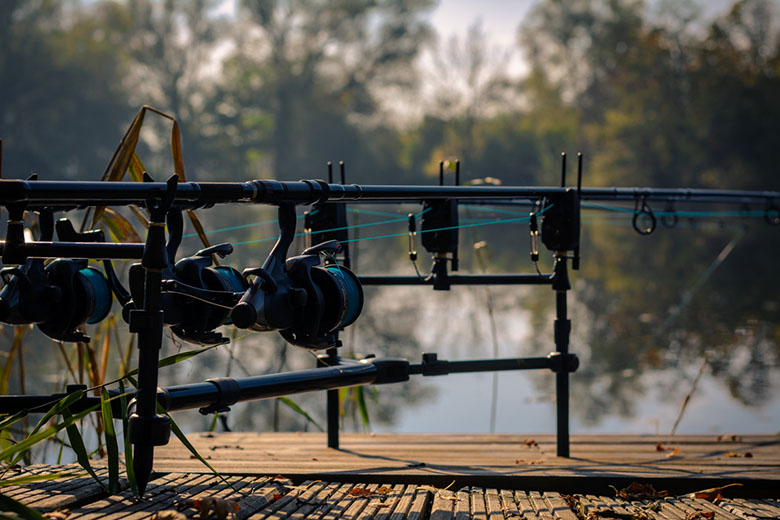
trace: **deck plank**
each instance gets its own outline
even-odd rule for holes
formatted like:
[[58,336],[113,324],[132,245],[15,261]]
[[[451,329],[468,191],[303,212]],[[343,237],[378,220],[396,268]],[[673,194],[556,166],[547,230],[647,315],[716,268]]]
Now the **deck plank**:
[[[3,494],[25,505],[34,506],[37,510],[45,512],[77,506],[83,503],[90,502],[106,495],[104,488],[100,485],[82,468],[75,464],[63,466],[33,466],[30,471],[15,472],[9,479],[35,475],[39,476],[63,473],[63,477],[57,479],[31,483],[21,486],[10,486],[1,488]],[[96,473],[105,486],[108,486],[108,473],[106,469],[96,468]],[[128,484],[125,478],[119,478],[119,490],[125,490]]]
[[458,500],[456,494],[448,490],[440,490],[433,494],[433,500],[429,520],[453,520],[455,516],[455,502]]
[[[78,465],[21,467],[6,473],[6,479],[60,472],[67,476],[56,480],[2,488],[3,494],[43,511],[67,507],[73,510],[68,520],[147,520],[157,511],[180,509],[191,520],[200,515],[186,500],[209,497],[236,501],[239,508],[235,520],[574,520],[601,515],[667,520],[683,520],[695,512],[714,513],[717,520],[763,520],[780,517],[780,436],[740,436],[725,441],[714,436],[572,436],[571,458],[556,457],[554,435],[448,435],[343,434],[341,450],[327,449],[324,434],[278,434],[228,433],[189,435],[194,445],[214,466],[226,473],[222,479],[213,475],[176,440],[156,451],[155,476],[141,501],[128,489],[109,497]],[[654,484],[657,490],[669,489],[671,497],[630,503],[616,496],[610,485],[620,488],[633,481]],[[688,496],[692,491],[735,481],[743,485],[724,490],[725,499],[715,504]],[[105,462],[95,461],[96,472],[107,479]]]

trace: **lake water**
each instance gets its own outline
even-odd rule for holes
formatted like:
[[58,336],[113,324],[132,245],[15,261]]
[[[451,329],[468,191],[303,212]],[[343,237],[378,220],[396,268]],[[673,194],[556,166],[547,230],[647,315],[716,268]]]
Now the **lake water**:
[[[492,374],[463,374],[431,379],[425,382],[435,393],[432,399],[420,405],[403,409],[394,425],[374,428],[377,432],[458,433],[486,433],[490,431],[490,397],[492,385]],[[715,434],[738,433],[780,433],[780,399],[776,396],[756,407],[747,407],[729,395],[721,382],[705,374],[699,382],[678,426],[677,433],[711,433]],[[555,433],[555,408],[552,395],[540,395],[526,373],[500,373],[495,432],[503,433]],[[637,404],[636,413],[630,417],[610,416],[603,418],[595,425],[585,423],[572,413],[571,433],[646,434],[668,434],[678,414],[685,395],[670,399],[659,390],[652,390]],[[670,374],[659,373],[642,376],[648,379],[665,378]],[[657,381],[647,381],[650,387]]]

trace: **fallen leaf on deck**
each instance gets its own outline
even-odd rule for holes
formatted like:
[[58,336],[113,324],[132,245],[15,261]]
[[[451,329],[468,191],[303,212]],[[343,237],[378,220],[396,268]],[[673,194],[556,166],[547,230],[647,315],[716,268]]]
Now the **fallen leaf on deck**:
[[746,452],[744,455],[745,458],[753,458],[753,454],[750,452]]
[[711,520],[715,518],[715,512],[691,511],[686,515],[685,520]]
[[386,495],[392,492],[393,490],[392,488],[384,487],[384,486],[376,489],[374,493],[381,495]]
[[681,451],[679,447],[678,447],[666,455],[667,458],[671,458],[677,456]]
[[651,484],[640,484],[636,482],[634,482],[625,488],[619,490],[613,486],[610,486],[616,491],[616,496],[624,499],[625,500],[643,500],[663,498],[669,495],[667,490],[656,491]]
[[[187,520],[187,516],[182,513],[174,510],[163,510],[154,513],[149,520]],[[55,518],[45,514],[43,515],[54,520]]]
[[[235,501],[214,497],[206,497],[202,498],[197,498],[186,501],[190,506],[199,510],[200,514],[200,520],[207,520],[212,506],[213,506],[215,514],[218,520],[225,520],[229,517],[235,517],[235,513],[239,511],[239,504]],[[168,520],[180,520],[176,518],[165,519]]]
[[530,448],[535,447],[539,447],[538,443],[533,439],[525,439],[522,444],[525,445]]
[[388,502],[385,502],[386,499],[372,501],[365,507],[370,508],[381,508],[387,510],[391,509],[399,502],[400,498],[396,498]]
[[363,488],[357,487],[350,489],[349,494],[353,496],[366,496],[374,494],[371,490]]
[[733,483],[721,487],[711,488],[695,492],[689,495],[691,498],[704,499],[714,503],[722,499],[721,491],[727,488],[737,486],[742,486],[742,483]]
[[656,451],[665,451],[666,449],[662,444],[661,442],[658,442],[656,446]]

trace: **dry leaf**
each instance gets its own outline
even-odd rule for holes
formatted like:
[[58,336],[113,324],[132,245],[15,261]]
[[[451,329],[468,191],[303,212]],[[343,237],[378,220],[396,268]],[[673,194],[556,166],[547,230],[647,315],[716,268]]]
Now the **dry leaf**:
[[116,211],[110,208],[105,208],[102,216],[102,220],[105,224],[115,241],[122,243],[142,243],[143,241],[130,222],[123,216]]
[[671,458],[677,456],[681,451],[679,447],[678,447],[666,455],[667,458]]
[[178,511],[172,510],[162,510],[156,512],[151,516],[150,520],[187,520],[186,515]]
[[753,458],[753,454],[750,452],[745,452],[744,455],[745,458]]
[[535,447],[539,447],[538,443],[533,439],[525,439],[522,444],[525,445],[530,448]]
[[656,446],[656,451],[665,451],[666,449],[662,444],[661,442],[658,442]]
[[274,502],[280,500],[283,496],[282,494],[276,493],[273,496],[273,500]]
[[668,496],[668,491],[664,490],[656,491],[651,484],[641,484],[634,482],[624,489],[619,490],[613,486],[610,486],[616,491],[616,496],[628,500],[645,500],[662,498]]
[[[211,507],[214,506],[215,515],[218,520],[225,520],[229,517],[234,518],[240,507],[238,503],[234,501],[215,497],[205,497],[186,500],[185,503],[188,506],[199,510],[200,516],[200,520],[208,520]],[[181,520],[177,518],[164,519],[167,520]]]
[[391,510],[400,500],[400,498],[396,498],[387,502],[385,499],[370,501],[367,507],[369,508],[373,507],[377,508],[381,508],[387,510]]
[[385,486],[377,488],[374,492],[375,494],[384,495],[386,495],[394,491],[393,490],[392,488],[384,487]]
[[366,496],[371,495],[373,494],[371,490],[363,488],[357,487],[350,489],[349,494],[353,496]]
[[[202,224],[193,210],[188,209],[186,212],[202,243],[206,248],[211,246],[210,242],[207,237],[204,228]],[[216,258],[213,259],[216,260]]]
[[737,486],[742,486],[742,483],[733,483],[721,487],[711,488],[695,492],[689,495],[690,497],[700,499],[704,499],[714,503],[722,499],[721,491],[727,488]]

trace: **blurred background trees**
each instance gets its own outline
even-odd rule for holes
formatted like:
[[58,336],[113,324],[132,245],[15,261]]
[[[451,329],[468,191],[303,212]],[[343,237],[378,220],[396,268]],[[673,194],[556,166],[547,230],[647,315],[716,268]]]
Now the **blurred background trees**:
[[[464,36],[441,42],[430,23],[432,0],[344,0],[336,2],[292,0],[84,1],[8,0],[0,3],[0,135],[4,144],[3,177],[25,177],[35,170],[44,178],[97,179],[139,105],[148,104],[176,116],[182,128],[185,163],[191,180],[295,179],[325,177],[325,161],[346,161],[349,183],[430,183],[441,159],[462,159],[464,182],[493,176],[506,184],[547,185],[557,183],[560,151],[586,152],[586,185],[780,189],[775,156],[780,138],[780,8],[770,0],[738,0],[718,12],[694,1],[588,0],[538,0],[525,20],[517,20],[517,46],[496,48],[477,22]],[[747,231],[731,223],[636,236],[628,225],[616,226],[602,219],[585,226],[583,271],[577,275],[576,350],[588,357],[576,380],[594,394],[585,415],[595,420],[606,412],[630,413],[635,380],[618,377],[629,366],[638,371],[677,366],[679,360],[716,349],[711,366],[738,398],[749,403],[768,395],[769,385],[753,384],[777,367],[780,341],[780,278],[776,276],[777,228],[753,224]],[[502,230],[485,228],[478,231],[493,251],[493,270],[526,269],[513,263],[526,252],[525,230],[509,241]],[[165,133],[153,126],[143,136],[149,170],[163,178],[172,168],[165,150]],[[739,236],[735,249],[688,300],[684,297],[732,238]],[[541,331],[549,327],[547,294],[524,299]],[[504,68],[510,54],[523,54],[527,69],[518,75]],[[547,335],[539,333],[539,350],[547,348]],[[609,386],[595,383],[612,376]]]

